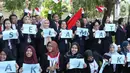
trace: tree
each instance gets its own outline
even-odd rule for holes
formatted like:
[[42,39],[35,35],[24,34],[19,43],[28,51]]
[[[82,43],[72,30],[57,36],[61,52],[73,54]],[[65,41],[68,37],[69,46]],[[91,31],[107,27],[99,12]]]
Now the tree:
[[80,7],[84,8],[84,9],[87,14],[87,16],[92,18],[99,15],[100,14],[102,14],[96,11],[96,6],[99,5],[103,5],[103,0],[73,0],[73,4],[74,12],[76,12],[79,8]]
[[106,20],[107,16],[110,16],[115,4],[117,0],[104,0],[104,6],[105,6],[107,10],[105,10],[104,15],[102,22],[102,24],[104,24]]
[[4,0],[5,4],[5,6],[4,6],[7,10],[12,12],[12,14],[15,10],[19,10],[23,9],[24,0]]
[[[73,6],[76,12],[79,8],[80,7],[84,8],[86,12],[88,17],[95,18],[93,17],[98,16],[102,17],[103,15],[103,22],[102,20],[103,25],[106,19],[108,15],[109,16],[110,16],[113,10],[114,6],[116,2],[117,1],[119,0],[73,0]],[[104,10],[104,14],[102,13],[97,12],[95,7],[98,5],[104,5],[106,8],[106,10]]]
[[61,1],[57,4],[55,3],[51,0],[45,0],[42,4],[42,5],[44,8],[42,12],[42,15],[45,17],[47,17],[48,12],[51,7],[53,13],[57,13],[61,18],[62,12],[62,2]]
[[[7,10],[12,12],[12,14],[15,10],[19,10],[19,11],[24,9],[26,6],[25,7],[26,3],[25,5],[25,0],[2,0],[5,2],[5,6],[4,6]],[[34,9],[36,7],[40,6],[42,0],[28,0],[30,1],[29,6],[30,9]]]

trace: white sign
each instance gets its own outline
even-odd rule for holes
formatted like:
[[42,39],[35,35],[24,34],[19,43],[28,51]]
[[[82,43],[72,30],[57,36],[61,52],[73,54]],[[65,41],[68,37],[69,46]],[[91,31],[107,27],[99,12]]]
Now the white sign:
[[88,36],[89,34],[88,29],[86,28],[77,28],[77,33],[76,34],[80,36]]
[[95,38],[105,38],[106,34],[107,33],[103,30],[98,30],[96,31],[95,32]]
[[40,65],[38,64],[23,64],[23,72],[21,73],[40,73]]
[[36,34],[37,32],[37,26],[36,25],[28,24],[23,24],[23,28],[22,33],[25,34]]
[[75,58],[71,59],[70,58],[69,64],[70,62],[70,65],[69,69],[80,68],[78,69],[83,69],[84,67],[84,63],[85,65],[84,59],[80,59]]
[[108,62],[103,59],[103,62],[101,67],[99,73],[102,73],[105,67],[105,66],[109,64],[109,62]]
[[3,38],[3,40],[14,39],[18,39],[18,34],[17,30],[11,30],[9,31],[4,31],[2,32]]
[[14,61],[2,61],[4,62],[0,62],[0,73],[16,73],[16,62]]
[[125,62],[125,56],[123,55],[112,55],[112,59],[111,64],[124,64]]
[[105,24],[105,31],[109,31],[107,32],[111,31],[115,31],[116,29],[116,25],[114,24]]
[[130,62],[130,53],[127,53],[127,62]]
[[54,29],[50,28],[46,29],[43,29],[43,37],[55,37],[56,35],[56,33]]
[[72,33],[73,35],[72,31],[73,30],[61,30],[61,38],[72,38]]

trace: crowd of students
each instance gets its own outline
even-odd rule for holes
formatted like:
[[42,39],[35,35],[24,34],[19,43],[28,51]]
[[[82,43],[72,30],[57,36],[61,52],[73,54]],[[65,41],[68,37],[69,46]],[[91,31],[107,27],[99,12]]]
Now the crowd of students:
[[[104,29],[105,25],[101,24],[101,21],[96,19],[95,21],[88,21],[86,17],[81,16],[83,17],[81,19],[77,20],[75,26],[74,25],[72,29],[73,31],[73,39],[61,38],[61,30],[63,30],[67,29],[67,21],[72,17],[68,15],[66,19],[61,21],[57,13],[52,15],[50,12],[48,15],[48,19],[44,19],[42,18],[38,15],[33,16],[29,16],[25,13],[23,17],[21,17],[23,18],[18,20],[18,18],[15,14],[11,14],[8,19],[4,19],[3,14],[0,18],[1,33],[0,34],[0,61],[7,61],[16,60],[17,64],[16,63],[17,72],[18,72],[22,73],[23,69],[22,68],[23,63],[30,64],[35,64],[39,63],[41,67],[40,72],[43,73],[98,73],[101,67],[103,60],[110,62],[111,60],[111,56],[116,54],[117,55],[124,55],[126,56],[130,51],[130,42],[129,44],[130,36],[130,25],[124,22],[124,19],[122,18],[119,19],[117,24],[117,28],[115,32],[106,32],[106,37],[104,38],[95,38],[95,31]],[[104,67],[103,73],[129,73],[130,71],[129,62],[125,62],[125,64],[124,65],[118,64],[112,64],[110,63]],[[78,58],[76,59],[84,58],[85,63],[83,69],[69,69],[70,66],[69,61],[72,58]],[[22,32],[23,28],[23,24],[29,24],[36,25],[37,27],[37,32],[35,35],[29,34],[23,34]],[[2,38],[3,38],[2,32],[5,31],[9,31],[11,30],[17,30],[18,32],[18,39],[3,40]],[[43,29],[47,29],[52,27],[55,31],[56,37],[49,37],[43,38],[43,34],[44,36]],[[76,35],[76,31],[78,27],[85,28],[89,29],[89,36],[80,36]],[[108,24],[112,23],[109,17],[107,17],[105,24],[109,23]],[[115,36],[115,45],[114,43],[111,36]]]

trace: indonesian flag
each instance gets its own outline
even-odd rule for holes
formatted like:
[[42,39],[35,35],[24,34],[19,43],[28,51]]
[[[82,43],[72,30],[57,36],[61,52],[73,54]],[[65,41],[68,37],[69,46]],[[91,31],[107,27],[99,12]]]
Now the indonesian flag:
[[77,20],[79,20],[82,16],[82,8],[80,9],[79,10],[68,22],[67,21],[68,29],[70,29],[74,26],[75,26]]
[[28,14],[27,15],[31,16],[32,12],[33,11],[26,8],[25,10],[24,8],[24,12]]
[[36,9],[35,7],[35,13],[36,15],[40,15],[41,13],[41,9],[37,7]]
[[103,12],[105,8],[104,6],[96,6],[96,10],[99,12]]
[[53,0],[55,3],[59,3],[61,1],[59,0]]

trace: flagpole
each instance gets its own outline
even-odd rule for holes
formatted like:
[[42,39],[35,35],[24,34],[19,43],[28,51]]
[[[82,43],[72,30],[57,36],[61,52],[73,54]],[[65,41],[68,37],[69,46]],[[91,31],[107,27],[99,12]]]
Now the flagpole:
[[128,21],[128,26],[130,24],[130,20],[129,22],[130,18],[130,4],[129,6],[129,10]]
[[60,19],[62,19],[62,0],[58,0],[60,1]]

